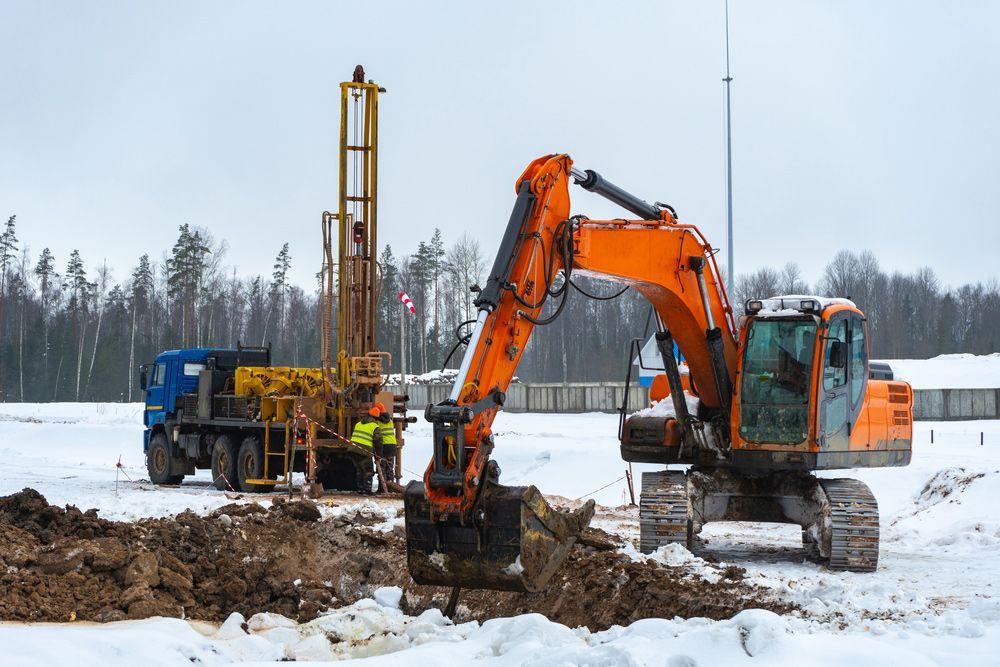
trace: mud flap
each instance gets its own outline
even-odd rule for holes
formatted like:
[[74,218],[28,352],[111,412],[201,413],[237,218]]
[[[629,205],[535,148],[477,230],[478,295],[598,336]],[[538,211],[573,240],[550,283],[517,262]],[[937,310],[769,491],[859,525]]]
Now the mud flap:
[[541,590],[566,558],[580,533],[589,523],[594,513],[594,501],[589,501],[576,511],[554,510],[535,487],[508,487],[490,483],[479,493],[473,525],[463,525],[454,521],[432,521],[423,483],[414,481],[405,488],[404,501],[409,572],[415,583],[465,588],[531,592]]

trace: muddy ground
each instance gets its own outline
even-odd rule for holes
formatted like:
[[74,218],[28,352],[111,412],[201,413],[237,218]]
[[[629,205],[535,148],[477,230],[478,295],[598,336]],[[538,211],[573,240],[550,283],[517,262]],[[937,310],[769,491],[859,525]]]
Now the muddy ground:
[[[267,610],[306,622],[324,610],[356,602],[381,586],[396,585],[404,589],[403,610],[411,614],[446,605],[448,589],[414,585],[408,576],[402,530],[382,534],[369,528],[373,520],[360,515],[321,520],[318,508],[309,501],[276,502],[268,510],[256,504],[227,506],[204,518],[187,511],[175,517],[128,522],[110,522],[98,517],[96,511],[50,506],[38,492],[27,489],[0,499],[0,620],[37,621],[93,620],[102,622],[158,615],[222,621],[233,611],[248,615]],[[535,611],[571,627],[584,626],[597,630],[647,617],[691,617],[728,618],[746,608],[765,608],[782,614],[794,609],[763,590],[745,584],[737,567],[716,585],[656,563],[634,563],[617,550],[616,538],[590,528],[544,592],[529,594],[463,591],[457,620],[480,620]]]

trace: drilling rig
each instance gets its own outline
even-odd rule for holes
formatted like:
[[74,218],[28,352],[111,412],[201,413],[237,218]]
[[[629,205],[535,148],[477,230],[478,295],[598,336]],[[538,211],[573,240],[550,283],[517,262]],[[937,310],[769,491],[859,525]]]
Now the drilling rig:
[[[372,81],[366,81],[363,66],[357,65],[351,81],[340,83],[339,198],[336,212],[324,211],[322,218],[323,244],[323,369],[329,390],[328,417],[340,439],[350,434],[356,422],[376,403],[381,403],[392,412],[400,447],[406,423],[406,396],[383,390],[392,355],[376,348],[376,309],[381,289],[380,271],[376,260],[377,244],[378,99],[385,89]],[[323,486],[342,485],[345,481],[334,471],[343,464],[343,442],[338,446],[322,437],[322,447],[314,454],[311,466],[317,473],[308,476],[311,483],[326,481]],[[334,348],[332,317],[335,300],[337,314],[336,356],[331,355]],[[397,453],[393,480],[385,480],[393,485],[400,476],[400,457]],[[333,253],[333,230],[335,226],[338,242],[336,260]]]
[[[144,445],[151,480],[158,484],[177,484],[198,468],[211,468],[217,489],[266,493],[279,484],[291,488],[292,472],[305,472],[304,496],[319,496],[327,489],[356,490],[360,461],[374,452],[349,441],[354,425],[374,404],[381,403],[392,413],[397,445],[394,471],[388,471],[380,486],[398,490],[407,398],[384,390],[385,374],[391,365],[390,353],[377,351],[375,312],[380,290],[380,273],[375,259],[377,236],[378,95],[386,90],[365,79],[359,64],[351,81],[340,84],[339,194],[337,211],[322,214],[323,248],[321,318],[322,368],[272,367],[270,347],[226,349],[204,348],[166,351],[141,368],[140,383],[146,397]],[[338,244],[336,257],[332,251],[335,230]],[[334,337],[333,312],[338,318]]]

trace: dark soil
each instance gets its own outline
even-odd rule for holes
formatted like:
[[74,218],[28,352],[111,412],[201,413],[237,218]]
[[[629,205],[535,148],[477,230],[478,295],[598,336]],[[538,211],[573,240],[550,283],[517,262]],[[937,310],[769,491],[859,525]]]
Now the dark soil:
[[[373,531],[363,517],[320,520],[320,510],[310,501],[276,502],[269,510],[257,505],[229,505],[204,518],[188,511],[174,517],[117,523],[98,518],[96,511],[51,506],[35,490],[28,489],[0,500],[0,620],[37,621],[108,621],[159,615],[222,621],[234,610],[247,616],[266,610],[304,621],[329,608],[350,604],[382,586],[397,585],[404,589],[403,609],[411,614],[445,604],[449,590],[412,584],[406,569],[405,543],[401,531],[385,534]],[[744,582],[737,567],[725,572],[726,579],[715,585],[685,574],[683,569],[633,562],[616,550],[616,538],[589,529],[544,592],[530,594],[462,591],[460,617],[480,620],[535,611],[567,625],[601,629],[647,617],[703,616],[722,620],[746,608],[765,608],[783,614],[795,608]]]

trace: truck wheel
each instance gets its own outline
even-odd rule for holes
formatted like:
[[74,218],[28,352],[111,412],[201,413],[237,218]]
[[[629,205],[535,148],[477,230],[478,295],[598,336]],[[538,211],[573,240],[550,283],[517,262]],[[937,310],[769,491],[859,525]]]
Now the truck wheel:
[[171,459],[170,449],[165,434],[160,431],[152,436],[147,452],[147,467],[151,483],[158,485],[173,485],[180,484],[183,479],[184,475],[170,475]]
[[245,480],[254,479],[260,479],[264,477],[264,454],[263,447],[256,436],[248,436],[243,440],[238,453],[238,477],[241,489],[245,492],[252,493],[265,493],[273,490],[275,484],[250,484]]
[[223,434],[216,439],[212,452],[211,469],[215,487],[220,490],[232,490],[237,491],[241,490],[238,476],[237,465],[239,449],[231,435]]

